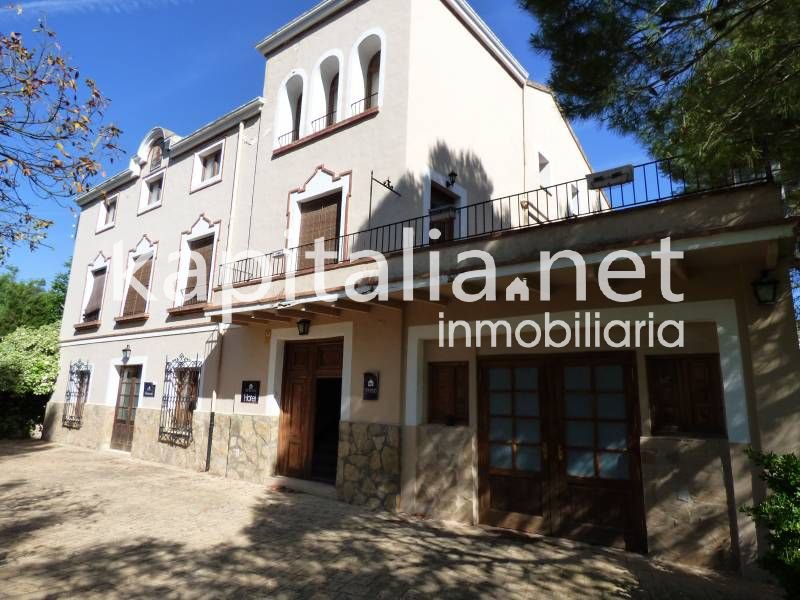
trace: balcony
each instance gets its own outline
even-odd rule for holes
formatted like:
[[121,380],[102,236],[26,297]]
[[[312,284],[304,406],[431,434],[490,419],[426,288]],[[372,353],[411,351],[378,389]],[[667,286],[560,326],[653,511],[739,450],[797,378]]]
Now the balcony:
[[340,115],[333,111],[312,121],[310,125],[310,131],[305,136],[301,136],[298,128],[279,136],[277,140],[277,147],[273,152],[273,158],[284,154],[360,122],[376,115],[379,110],[377,93],[351,104],[348,116],[340,120]]
[[[771,181],[771,173],[736,168],[721,174],[687,172],[678,161],[667,159],[640,164],[632,168],[632,177],[622,183],[594,186],[585,178],[460,207],[448,208],[446,218],[447,226],[442,228],[443,217],[440,211],[352,233],[325,241],[325,250],[336,250],[337,258],[326,261],[326,267],[349,264],[352,252],[370,250],[389,255],[403,251],[403,230],[410,230],[410,245],[414,250],[492,238],[509,232],[529,230],[553,224],[579,220],[595,215],[624,213],[640,207],[651,206],[701,194],[734,189]],[[314,244],[279,250],[221,265],[216,283],[221,287],[239,286],[313,271],[313,263],[304,254],[314,250]],[[660,225],[656,216],[654,226]]]

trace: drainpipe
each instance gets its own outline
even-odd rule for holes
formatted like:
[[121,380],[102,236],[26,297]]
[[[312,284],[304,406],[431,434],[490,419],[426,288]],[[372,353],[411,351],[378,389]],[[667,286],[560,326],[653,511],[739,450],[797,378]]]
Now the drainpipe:
[[[238,130],[236,156],[234,167],[234,174],[231,197],[229,207],[224,258],[227,262],[232,246],[233,223],[239,188],[241,160],[245,129],[244,121],[240,121]],[[221,374],[224,340],[224,336],[227,329],[221,323],[218,327],[218,337],[217,341],[218,355],[214,389],[212,393],[208,434],[205,471],[210,471],[211,460],[215,423],[215,411],[217,395]]]

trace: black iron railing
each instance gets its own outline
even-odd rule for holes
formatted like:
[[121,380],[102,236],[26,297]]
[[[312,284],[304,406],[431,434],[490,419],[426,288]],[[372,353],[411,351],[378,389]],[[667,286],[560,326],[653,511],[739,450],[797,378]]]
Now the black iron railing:
[[311,122],[311,133],[313,134],[318,133],[323,130],[333,126],[337,121],[337,112],[335,110]]
[[69,374],[65,399],[64,410],[62,416],[62,426],[71,429],[80,429],[82,426],[84,407],[87,399],[90,380],[90,365],[86,362],[81,360],[77,360],[70,363]]
[[378,94],[376,93],[368,96],[362,99],[352,103],[350,112],[351,116],[356,116],[360,114],[373,107],[377,106]]
[[293,130],[278,137],[278,147],[282,147],[297,141],[299,140],[299,130]]
[[[765,171],[738,169],[714,174],[689,171],[679,161],[670,159],[650,162],[632,167],[632,180],[594,189],[587,177],[547,187],[467,205],[448,208],[446,216],[439,210],[420,216],[325,240],[325,250],[336,249],[336,258],[326,260],[326,264],[345,262],[357,251],[370,250],[386,254],[402,251],[404,232],[409,238],[408,245],[415,250],[441,241],[466,240],[512,230],[523,229],[601,213],[626,210],[630,208],[669,200],[692,194],[731,188],[770,180],[770,175]],[[313,259],[305,255],[315,248],[309,245],[280,250],[220,265],[218,284],[224,286],[277,277],[313,268]]]
[[159,434],[159,441],[180,446],[188,446],[193,440],[193,417],[198,398],[202,362],[199,357],[193,360],[181,355],[172,360],[167,359],[165,366],[164,390],[160,415]]

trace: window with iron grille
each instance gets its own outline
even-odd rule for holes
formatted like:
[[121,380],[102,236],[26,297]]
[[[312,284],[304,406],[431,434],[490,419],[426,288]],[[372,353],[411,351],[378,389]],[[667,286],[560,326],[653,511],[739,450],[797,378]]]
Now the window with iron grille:
[[160,417],[159,440],[166,443],[185,446],[191,443],[193,416],[197,403],[202,362],[198,357],[193,360],[182,354],[173,360],[167,359],[165,366],[164,389]]
[[84,407],[87,399],[90,380],[90,365],[86,362],[81,360],[77,360],[70,363],[69,376],[66,393],[64,411],[62,417],[62,427],[73,429],[78,429],[82,426],[82,422]]

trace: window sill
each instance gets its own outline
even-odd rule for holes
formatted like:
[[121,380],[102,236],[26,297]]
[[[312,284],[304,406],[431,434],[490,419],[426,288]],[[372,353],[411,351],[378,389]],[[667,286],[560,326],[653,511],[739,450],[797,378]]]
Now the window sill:
[[320,131],[306,136],[296,141],[281,147],[274,149],[272,155],[273,159],[315,142],[321,139],[334,134],[341,130],[348,128],[366,120],[373,118],[379,113],[380,107],[373,107],[357,115],[336,123],[335,124]]
[[174,307],[167,310],[168,315],[173,316],[180,316],[201,313],[205,311],[209,303],[206,302],[190,305]]
[[146,321],[149,317],[149,314],[145,313],[140,313],[138,314],[121,316],[114,319],[117,324],[122,324],[142,322]]
[[222,181],[221,175],[196,184],[190,187],[190,194],[194,193],[212,186]]
[[76,324],[73,326],[76,332],[83,332],[95,330],[99,328],[101,324],[101,320],[97,320],[93,321],[89,321]]
[[96,234],[99,234],[114,228],[115,224],[116,223],[110,223],[112,224],[102,226],[96,230]]
[[147,206],[141,209],[137,212],[137,216],[140,216],[158,208],[159,208],[163,205],[163,201],[158,203],[150,206]]

